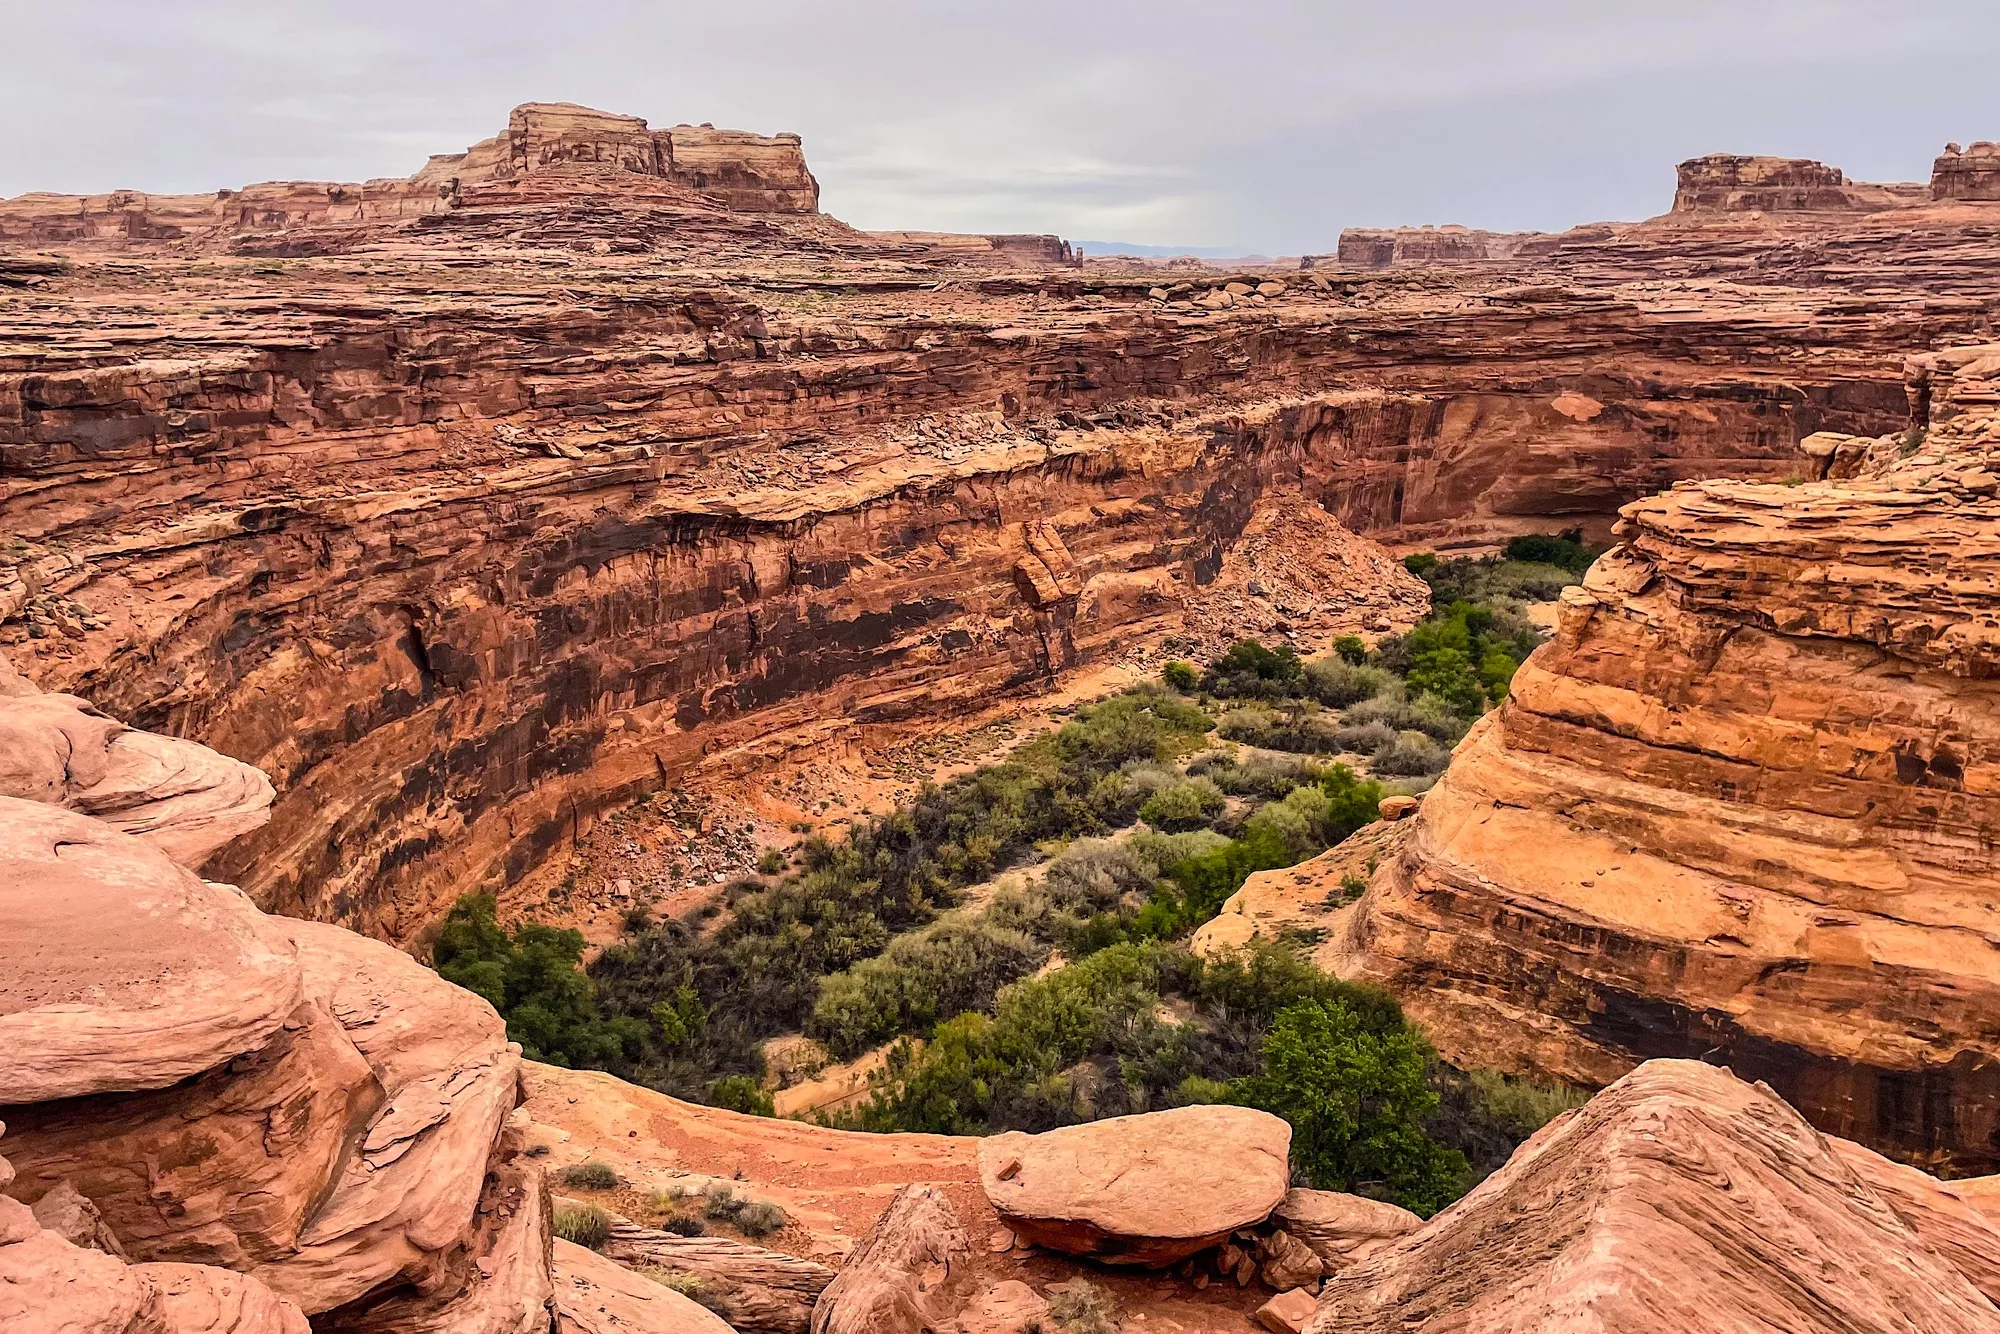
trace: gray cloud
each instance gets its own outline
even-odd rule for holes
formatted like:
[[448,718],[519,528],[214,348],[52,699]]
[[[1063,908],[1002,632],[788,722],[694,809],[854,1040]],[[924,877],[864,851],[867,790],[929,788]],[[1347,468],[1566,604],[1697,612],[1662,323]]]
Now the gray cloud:
[[1717,149],[1822,157],[1865,179],[1921,179],[1944,140],[2000,137],[2000,86],[1987,67],[2000,42],[2000,8],[1985,0],[1692,0],[1647,7],[1613,0],[1430,0],[1427,4],[1150,1],[1145,3],[740,0],[730,5],[603,0],[345,0],[339,5],[260,0],[0,0],[11,56],[0,89],[0,191],[201,190],[276,177],[347,179],[400,174],[495,131],[521,100],[570,100],[645,116],[657,126],[685,120],[803,134],[828,210],[860,226],[1026,231],[1186,244],[1240,244],[1273,253],[1328,249],[1342,226],[1451,221],[1512,229],[1651,215],[1666,207],[1675,160]]

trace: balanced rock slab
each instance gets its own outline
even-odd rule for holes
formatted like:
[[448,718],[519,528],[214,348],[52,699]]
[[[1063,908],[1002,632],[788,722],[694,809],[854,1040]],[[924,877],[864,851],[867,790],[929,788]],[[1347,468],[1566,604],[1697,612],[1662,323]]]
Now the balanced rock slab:
[[979,1152],[982,1183],[990,1203],[1019,1237],[1049,1249],[1116,1264],[1165,1266],[1225,1240],[1232,1231],[1262,1222],[1285,1196],[1289,1181],[1290,1126],[1276,1116],[1246,1108],[1201,1106],[1115,1118],[1033,1135],[1013,1131],[981,1140]]

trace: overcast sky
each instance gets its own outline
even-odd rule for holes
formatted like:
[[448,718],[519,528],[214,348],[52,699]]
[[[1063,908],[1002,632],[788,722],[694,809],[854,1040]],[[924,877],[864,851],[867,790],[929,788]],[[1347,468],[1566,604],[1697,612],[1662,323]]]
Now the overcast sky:
[[1669,205],[1676,160],[1714,150],[1818,157],[1867,180],[1923,179],[1945,141],[2000,137],[2000,0],[1420,0],[1416,3],[1021,0],[334,0],[0,0],[0,197],[32,190],[198,191],[274,178],[349,180],[414,172],[427,157],[496,133],[519,101],[569,100],[650,119],[801,133],[828,212],[862,227],[1059,232],[1068,237],[1295,252],[1330,250],[1342,226],[1449,222],[1517,230],[1651,216]]

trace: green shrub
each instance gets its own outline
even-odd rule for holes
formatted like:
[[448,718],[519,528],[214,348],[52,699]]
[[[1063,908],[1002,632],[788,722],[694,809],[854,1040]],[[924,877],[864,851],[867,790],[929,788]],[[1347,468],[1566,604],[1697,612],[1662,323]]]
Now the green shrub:
[[1356,635],[1347,635],[1337,638],[1332,646],[1333,654],[1341,661],[1350,665],[1357,666],[1364,664],[1368,659],[1369,651],[1365,642]]
[[1195,777],[1178,782],[1155,793],[1140,807],[1139,816],[1150,825],[1166,832],[1183,832],[1207,826],[1226,804],[1226,796],[1212,780],[1206,777]]
[[788,859],[783,851],[775,847],[766,847],[761,850],[757,865],[758,872],[766,876],[776,876],[782,874],[788,867]]
[[1421,578],[1439,565],[1440,559],[1434,552],[1421,552],[1405,556],[1402,563],[1407,571]]
[[1492,1118],[1508,1126],[1524,1138],[1534,1133],[1563,1112],[1579,1109],[1589,1101],[1590,1093],[1581,1089],[1508,1076],[1496,1070],[1484,1069],[1469,1072],[1469,1077]]
[[1375,752],[1371,759],[1371,767],[1375,773],[1393,777],[1423,777],[1443,772],[1449,763],[1450,753],[1448,749],[1422,732],[1413,730],[1400,733],[1393,743]]
[[577,1245],[596,1250],[608,1240],[611,1232],[611,1220],[605,1210],[593,1205],[580,1207],[562,1207],[554,1211],[553,1226],[556,1236]]
[[511,935],[496,923],[497,904],[493,895],[466,895],[454,905],[432,950],[438,975],[487,999],[506,1021],[509,1038],[520,1043],[527,1058],[563,1066],[624,1069],[643,1051],[648,1027],[636,1018],[601,1016],[592,982],[579,966],[585,943],[580,932],[528,923]]
[[1406,678],[1408,689],[1417,695],[1428,694],[1441,700],[1462,716],[1475,717],[1484,709],[1489,695],[1466,651],[1445,647],[1416,654]]
[[883,953],[824,978],[806,1030],[842,1059],[850,1059],[877,1043],[898,1034],[923,1031],[942,1017],[988,1006],[1001,986],[1036,970],[1049,957],[1049,945],[987,919],[950,918],[893,939]]
[[648,1264],[627,1265],[634,1273],[689,1298],[698,1300],[704,1286],[700,1278],[690,1272],[673,1270],[664,1266]]
[[1116,1318],[1117,1303],[1109,1289],[1080,1278],[1074,1278],[1066,1283],[1053,1285],[1047,1290],[1049,1320],[1059,1334],[1119,1334],[1121,1327]]
[[751,1201],[744,1204],[735,1215],[736,1226],[748,1237],[760,1239],[784,1229],[789,1220],[783,1209],[772,1203],[761,1201]]
[[610,1166],[594,1161],[587,1161],[569,1167],[562,1173],[561,1180],[564,1185],[577,1188],[604,1191],[616,1189],[621,1182],[617,1174]]
[[733,1222],[749,1202],[737,1197],[732,1187],[715,1182],[704,1191],[703,1216],[709,1220]]
[[1218,697],[1229,698],[1249,697],[1280,698],[1296,694],[1305,670],[1293,649],[1286,645],[1271,649],[1252,639],[1239,642],[1211,663],[1201,682],[1203,688]]
[[1468,720],[1437,696],[1426,694],[1411,698],[1399,688],[1351,707],[1341,714],[1341,726],[1334,731],[1335,738],[1346,738],[1349,728],[1380,724],[1394,733],[1411,730],[1420,731],[1443,743],[1454,744],[1467,730]]
[[1545,564],[1561,568],[1577,576],[1581,576],[1599,552],[1585,545],[1581,528],[1573,528],[1560,533],[1517,536],[1509,541],[1504,549],[1503,556],[1506,561]]
[[1307,1000],[1280,1013],[1264,1046],[1265,1072],[1240,1084],[1241,1100],[1285,1118],[1293,1127],[1292,1161],[1314,1187],[1385,1198],[1428,1217],[1463,1192],[1471,1172],[1464,1155],[1436,1144],[1423,1125],[1440,1100],[1425,1078],[1430,1053],[1422,1038],[1406,1027],[1372,1026],[1342,1000]]
[[1393,685],[1393,676],[1379,668],[1353,664],[1339,658],[1318,660],[1308,663],[1305,670],[1307,689],[1320,704],[1335,708],[1342,708],[1382,694]]
[[710,1090],[710,1102],[717,1107],[747,1114],[770,1117],[775,1115],[774,1101],[769,1093],[764,1090],[756,1079],[747,1075],[731,1075],[716,1080]]
[[1200,675],[1192,665],[1183,661],[1170,661],[1162,667],[1161,675],[1163,682],[1172,689],[1184,694],[1191,694],[1199,687]]
[[706,1235],[707,1231],[705,1223],[701,1218],[690,1216],[676,1216],[666,1220],[662,1226],[665,1231],[685,1237],[697,1237]]
[[1394,728],[1379,720],[1370,720],[1362,723],[1345,725],[1337,729],[1334,734],[1335,743],[1341,751],[1354,754],[1373,755],[1396,744],[1399,734]]

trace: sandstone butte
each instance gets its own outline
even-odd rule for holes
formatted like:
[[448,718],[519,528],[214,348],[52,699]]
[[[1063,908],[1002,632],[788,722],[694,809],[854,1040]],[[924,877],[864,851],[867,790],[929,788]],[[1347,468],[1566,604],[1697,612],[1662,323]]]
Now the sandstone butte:
[[[1684,163],[1670,213],[1541,237],[1434,229],[1342,236],[1338,254],[1250,272],[1082,260],[1056,237],[864,233],[825,216],[799,140],[528,103],[500,134],[400,179],[0,200],[0,737],[0,1326],[118,1331],[599,1331],[714,1328],[642,1267],[675,1244],[618,1223],[612,1259],[552,1242],[546,1165],[596,1160],[653,1189],[692,1174],[756,1184],[799,1220],[779,1252],[732,1253],[733,1273],[807,1275],[759,1308],[785,1327],[1016,1330],[1080,1275],[1179,1327],[1316,1329],[2000,1330],[1992,1180],[1940,1181],[1872,1150],[1979,1173],[1996,1161],[1991,772],[2000,384],[1992,292],[2000,257],[2000,156],[1989,142],[1945,151],[1929,187],[1856,184],[1823,163],[1718,155]],[[803,757],[878,757],[956,717],[999,717],[1156,668],[1167,636],[1207,651],[1254,632],[1302,647],[1410,623],[1424,598],[1387,549],[1472,547],[1561,524],[1618,540],[1415,814],[1246,888],[1205,934],[1216,946],[1284,929],[1349,873],[1374,868],[1359,902],[1320,914],[1327,966],[1390,986],[1450,1058],[1608,1087],[1429,1224],[1350,1198],[1217,1181],[1157,1114],[1092,1126],[1103,1160],[1138,1163],[1152,1195],[1127,1199],[1078,1170],[1027,1211],[1010,1205],[1000,1142],[863,1136],[697,1108],[611,1079],[526,1064],[494,1012],[406,955],[466,890],[529,894],[547,857],[641,794],[699,782],[775,798],[768,774]],[[1234,1280],[1195,1286],[1068,1252],[1113,1249],[1157,1261],[1194,1238]],[[1023,1169],[1064,1156],[1044,1141],[1016,1146]],[[1162,1224],[1161,1200],[1215,1209]]]

